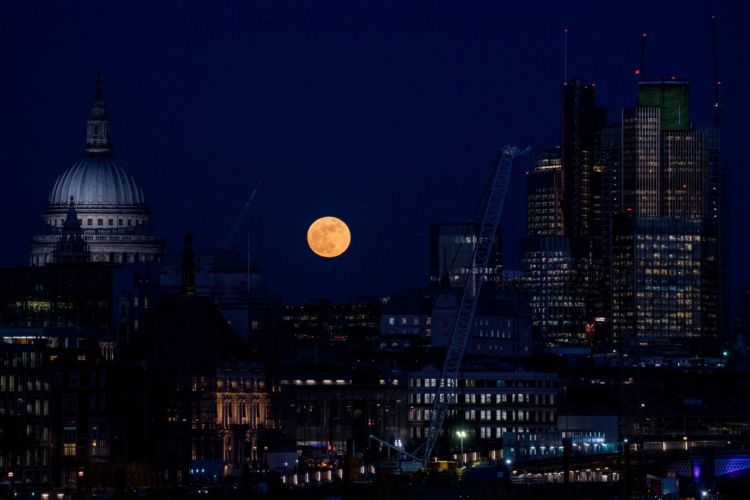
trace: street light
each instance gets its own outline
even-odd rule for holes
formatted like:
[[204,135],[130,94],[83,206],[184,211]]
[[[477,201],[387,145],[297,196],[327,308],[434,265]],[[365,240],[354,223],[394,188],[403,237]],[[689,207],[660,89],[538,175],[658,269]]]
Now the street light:
[[455,432],[457,436],[460,440],[460,450],[462,456],[463,454],[463,444],[464,440],[468,435],[467,431],[463,430],[459,430]]

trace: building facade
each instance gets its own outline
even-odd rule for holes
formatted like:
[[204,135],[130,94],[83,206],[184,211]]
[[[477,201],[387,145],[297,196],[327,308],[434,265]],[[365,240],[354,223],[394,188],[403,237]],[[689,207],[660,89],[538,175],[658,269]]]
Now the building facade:
[[[452,402],[445,425],[446,435],[452,439],[456,428],[469,431],[470,439],[488,444],[502,438],[506,433],[525,434],[532,439],[538,439],[555,429],[557,411],[561,389],[555,373],[516,371],[463,371],[459,379],[448,383],[450,389],[442,395]],[[439,371],[433,366],[428,366],[421,371],[408,374],[409,438],[418,441],[427,437],[435,393],[440,377]]]

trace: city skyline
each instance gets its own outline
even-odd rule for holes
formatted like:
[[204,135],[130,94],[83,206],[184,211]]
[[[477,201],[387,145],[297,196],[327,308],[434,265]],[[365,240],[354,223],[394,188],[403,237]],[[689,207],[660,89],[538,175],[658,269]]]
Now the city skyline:
[[634,1],[627,4],[594,2],[525,4],[227,2],[217,5],[122,2],[0,6],[0,52],[9,67],[0,99],[0,210],[5,215],[0,256],[0,498],[243,497],[268,494],[269,498],[745,498],[750,480],[750,334],[750,264],[742,257],[750,238],[744,226],[750,174],[742,162],[750,93],[750,34],[740,22],[742,6],[716,2],[700,6]]
[[[331,16],[317,25],[297,19],[294,12],[268,10],[266,30],[286,25],[288,37],[270,31],[281,43],[263,56],[261,30],[253,37],[241,30],[239,20],[219,39],[208,25],[226,20],[232,9],[208,12],[206,31],[189,41],[189,8],[183,13],[155,12],[176,35],[151,54],[148,41],[131,41],[125,20],[137,15],[137,10],[80,8],[80,17],[46,27],[51,36],[67,27],[72,35],[58,48],[43,40],[25,45],[21,34],[10,29],[6,46],[24,47],[10,56],[16,67],[5,102],[12,115],[19,106],[45,120],[29,120],[23,127],[3,122],[4,160],[9,165],[25,162],[34,179],[23,178],[4,168],[2,209],[20,205],[22,216],[11,219],[11,233],[32,237],[53,179],[79,157],[84,135],[83,123],[93,94],[93,70],[101,66],[116,152],[140,183],[153,210],[156,233],[165,237],[171,252],[179,252],[184,231],[192,231],[197,249],[219,248],[257,182],[263,183],[235,243],[245,251],[245,233],[249,232],[252,260],[262,267],[265,280],[287,301],[304,301],[328,296],[340,301],[366,293],[387,294],[428,285],[428,236],[430,224],[466,220],[472,213],[499,148],[506,143],[529,144],[537,151],[560,143],[560,90],[563,77],[563,27],[568,27],[568,77],[579,76],[596,84],[599,103],[607,108],[612,121],[635,102],[640,32],[649,31],[646,73],[665,77],[673,73],[690,80],[691,119],[697,126],[710,125],[712,94],[708,15],[719,15],[719,55],[725,86],[725,150],[732,181],[733,213],[738,213],[738,191],[749,182],[741,168],[739,120],[746,90],[740,83],[747,77],[734,58],[745,40],[734,23],[722,22],[733,14],[731,5],[704,12],[680,12],[677,20],[666,22],[666,6],[634,20],[622,15],[603,44],[614,55],[602,58],[601,29],[586,22],[604,14],[582,6],[553,21],[554,9],[533,19],[521,8],[507,14],[519,23],[494,31],[474,12],[461,12],[461,22],[449,19],[441,8],[416,21],[425,40],[412,39],[394,25],[396,19],[369,18],[375,11],[362,6],[345,12],[364,22],[359,27],[410,50],[399,56],[393,47],[362,39],[347,49],[336,44],[336,35],[318,36],[326,21],[347,36],[354,28]],[[337,214],[353,229],[352,248],[336,262],[320,261],[304,245],[305,230],[315,217]],[[520,269],[520,240],[525,234],[525,179],[522,172],[533,168],[530,160],[516,166],[503,222],[506,269]],[[71,65],[53,84],[43,76],[45,69],[21,57],[26,50],[41,63],[54,53]],[[9,242],[0,252],[0,262],[20,265],[26,257],[25,236]],[[540,70],[523,56],[541,54],[546,73],[525,89],[518,75],[538,76]],[[735,256],[746,240],[737,215],[730,232]],[[750,273],[735,262],[731,299]],[[106,42],[94,44],[90,55],[73,53],[95,32]],[[140,60],[149,69],[144,80],[129,72]],[[270,59],[273,50],[280,50],[290,58],[286,66]],[[162,28],[143,21],[143,33],[164,34]],[[523,30],[534,20],[543,28],[536,37]],[[323,48],[341,56],[342,64],[333,66]],[[242,59],[241,39],[257,58]],[[258,13],[239,11],[250,24],[258,22]],[[358,49],[369,56],[370,65],[356,56]],[[445,41],[437,42],[439,30],[447,27]],[[397,70],[408,86],[389,76]],[[674,47],[696,52],[690,59]],[[211,60],[212,50],[228,51]],[[18,8],[18,16],[29,15],[28,8]],[[301,99],[311,104],[290,108]],[[419,15],[404,7],[403,16]],[[483,35],[470,35],[472,25]],[[138,54],[126,54],[131,44]],[[168,58],[169,49],[181,57]],[[273,93],[280,84],[285,94]],[[31,146],[36,154],[25,159]]]

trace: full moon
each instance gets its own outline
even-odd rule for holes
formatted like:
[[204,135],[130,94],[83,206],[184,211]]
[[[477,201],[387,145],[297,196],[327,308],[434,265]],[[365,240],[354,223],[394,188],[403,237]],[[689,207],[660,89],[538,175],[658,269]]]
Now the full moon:
[[307,241],[310,248],[315,254],[325,258],[332,258],[342,255],[348,248],[351,241],[351,234],[347,225],[341,220],[335,217],[327,216],[315,220],[310,226],[307,233]]

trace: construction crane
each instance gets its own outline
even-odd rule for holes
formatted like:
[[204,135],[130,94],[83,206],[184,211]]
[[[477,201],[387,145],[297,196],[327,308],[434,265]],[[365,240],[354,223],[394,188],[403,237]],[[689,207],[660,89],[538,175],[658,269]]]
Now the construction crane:
[[472,324],[484,277],[482,273],[486,269],[494,241],[509,183],[513,161],[516,157],[529,151],[529,147],[522,151],[514,146],[504,146],[501,151],[492,179],[491,186],[480,229],[472,256],[472,265],[467,274],[462,296],[440,379],[435,390],[427,440],[424,444],[423,464],[427,466],[443,426],[450,404],[454,403],[456,385],[464,353],[470,333]]
[[246,203],[240,212],[225,240],[222,249],[227,250],[229,249],[234,241],[237,231],[244,221],[247,214],[252,203],[261,184],[260,180],[251,193]]

